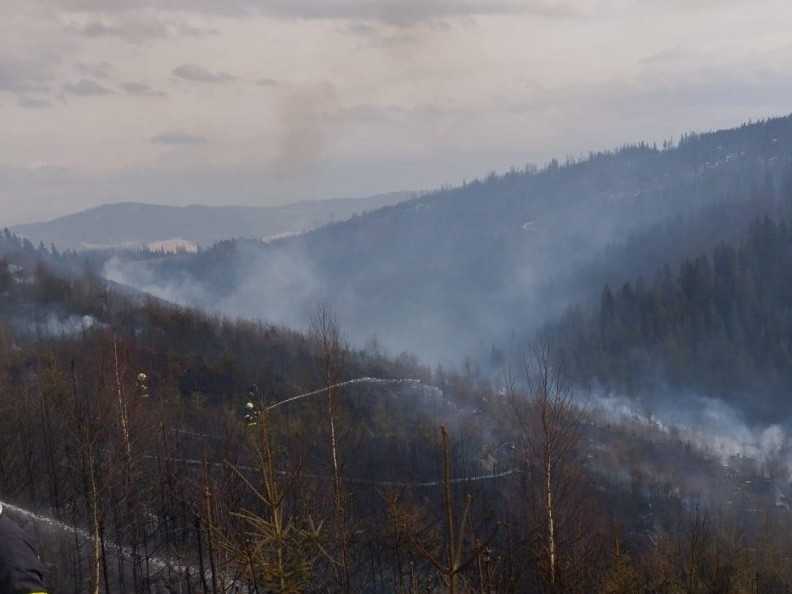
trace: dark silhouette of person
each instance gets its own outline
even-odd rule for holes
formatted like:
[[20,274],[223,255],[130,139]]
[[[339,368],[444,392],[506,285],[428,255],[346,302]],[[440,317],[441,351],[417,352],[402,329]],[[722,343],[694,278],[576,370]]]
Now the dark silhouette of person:
[[33,594],[46,593],[44,567],[30,538],[14,520],[9,517],[0,503],[0,594]]

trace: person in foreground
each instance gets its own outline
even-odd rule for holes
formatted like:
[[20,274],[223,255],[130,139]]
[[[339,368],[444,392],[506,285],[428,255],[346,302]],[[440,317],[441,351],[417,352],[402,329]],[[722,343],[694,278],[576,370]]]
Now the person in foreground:
[[4,512],[2,504],[0,504],[0,594],[43,594],[47,592],[44,582],[44,567],[30,539],[15,521]]

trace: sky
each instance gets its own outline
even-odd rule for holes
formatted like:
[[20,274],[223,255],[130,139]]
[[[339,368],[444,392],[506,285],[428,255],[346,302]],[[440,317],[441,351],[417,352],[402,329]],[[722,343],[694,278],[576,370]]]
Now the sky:
[[388,191],[430,189],[505,170],[642,140],[661,142],[692,130],[708,130],[792,112],[792,2],[779,0],[1,0],[0,15],[0,226],[49,219],[101,203],[131,201],[170,204],[220,204],[275,205],[301,200],[368,195]]

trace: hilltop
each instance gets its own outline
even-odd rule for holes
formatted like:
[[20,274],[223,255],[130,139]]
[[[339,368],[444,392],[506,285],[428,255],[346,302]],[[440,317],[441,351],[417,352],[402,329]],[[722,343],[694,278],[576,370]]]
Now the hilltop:
[[792,117],[750,123],[735,129],[685,136],[678,142],[660,146],[639,144],[537,169],[515,170],[409,200],[301,235],[272,242],[248,241],[224,242],[199,254],[143,261],[114,260],[104,270],[109,278],[184,303],[302,327],[315,302],[329,302],[354,339],[361,343],[374,336],[392,350],[408,349],[432,360],[457,360],[467,354],[487,351],[492,344],[505,345],[514,331],[529,333],[573,304],[598,297],[604,283],[616,284],[739,236],[758,215],[777,216],[788,196],[792,150]]
[[11,228],[14,232],[36,243],[54,244],[58,249],[136,249],[145,248],[155,251],[196,251],[199,246],[205,247],[222,240],[237,238],[270,239],[305,232],[329,223],[345,220],[354,215],[397,203],[414,195],[408,192],[396,192],[362,198],[336,199],[307,201],[281,206],[269,207],[189,205],[181,207],[133,202],[107,204],[45,222],[22,225]]

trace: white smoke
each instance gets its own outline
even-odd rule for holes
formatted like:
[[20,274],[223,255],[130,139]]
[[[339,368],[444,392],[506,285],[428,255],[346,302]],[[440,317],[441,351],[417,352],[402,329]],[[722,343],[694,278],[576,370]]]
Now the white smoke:
[[753,425],[746,420],[744,415],[721,399],[699,395],[680,395],[674,398],[635,399],[613,394],[592,394],[581,399],[591,411],[595,419],[611,423],[638,425],[668,435],[692,446],[703,453],[714,456],[725,466],[737,459],[754,461],[760,469],[766,472],[769,465],[782,466],[788,477],[792,477],[792,443],[788,432],[781,424]]
[[34,320],[24,319],[12,319],[10,324],[22,334],[28,334],[47,338],[54,337],[69,337],[103,326],[102,322],[89,315],[60,315],[55,312],[49,312],[42,318]]
[[39,325],[40,332],[48,336],[68,336],[81,333],[97,326],[98,322],[93,316],[87,315],[81,316],[71,315],[64,318],[60,318],[54,314],[49,314],[44,323]]
[[102,275],[106,279],[119,284],[131,287],[160,299],[179,305],[188,306],[206,306],[210,300],[205,289],[185,276],[181,278],[174,277],[164,281],[155,274],[148,261],[136,261],[114,256],[104,264]]

